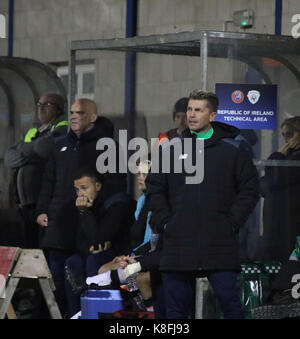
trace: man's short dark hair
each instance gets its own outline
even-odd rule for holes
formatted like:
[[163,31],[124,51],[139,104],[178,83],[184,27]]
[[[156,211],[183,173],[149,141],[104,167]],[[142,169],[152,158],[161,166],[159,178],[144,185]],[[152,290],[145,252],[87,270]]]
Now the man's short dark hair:
[[192,91],[189,96],[189,100],[207,100],[209,106],[212,111],[213,112],[217,112],[219,101],[219,100],[215,93],[203,91],[199,89],[196,89]]
[[81,168],[77,170],[76,170],[74,174],[73,175],[73,180],[76,180],[86,177],[90,178],[94,180],[94,182],[98,182],[103,183],[104,179],[104,176],[97,171],[96,169],[90,168]]

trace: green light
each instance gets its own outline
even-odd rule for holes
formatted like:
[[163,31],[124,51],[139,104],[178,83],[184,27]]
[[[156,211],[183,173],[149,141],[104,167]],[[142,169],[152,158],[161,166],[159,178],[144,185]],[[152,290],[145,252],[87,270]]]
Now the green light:
[[246,26],[247,25],[247,21],[242,21],[241,24],[242,26]]

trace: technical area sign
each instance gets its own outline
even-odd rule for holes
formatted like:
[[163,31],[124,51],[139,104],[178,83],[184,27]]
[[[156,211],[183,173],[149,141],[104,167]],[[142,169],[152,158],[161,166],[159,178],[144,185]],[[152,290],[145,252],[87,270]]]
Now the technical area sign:
[[277,85],[268,85],[232,84],[217,83],[215,89],[216,94],[219,99],[219,105],[217,115],[215,121],[223,122],[235,126],[240,129],[277,129]]

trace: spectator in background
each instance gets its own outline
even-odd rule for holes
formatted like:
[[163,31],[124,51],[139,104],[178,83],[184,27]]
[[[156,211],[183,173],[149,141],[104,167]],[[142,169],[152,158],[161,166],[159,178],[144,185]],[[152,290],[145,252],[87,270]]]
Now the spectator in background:
[[9,168],[14,170],[13,179],[14,188],[16,195],[16,200],[19,205],[24,224],[25,243],[24,244],[26,248],[39,248],[38,233],[38,227],[35,216],[35,211],[41,186],[45,165],[53,144],[51,138],[63,135],[67,133],[67,122],[64,117],[64,98],[57,94],[47,93],[42,96],[37,103],[37,110],[39,122],[36,127],[31,127],[27,132],[24,138],[8,149],[5,154],[5,165]]
[[[265,168],[265,175],[261,179],[261,187],[264,198],[263,221],[263,236],[260,251],[261,260],[278,260],[283,262],[287,260],[294,247],[294,243],[297,236],[300,235],[300,202],[299,198],[300,190],[300,168],[295,166],[270,166]],[[282,134],[285,142],[278,150],[270,155],[268,160],[300,160],[300,117],[293,117],[283,121],[281,128]]]
[[159,139],[161,140],[165,138],[167,138],[170,140],[176,137],[180,137],[181,136],[183,131],[187,128],[186,115],[187,106],[188,102],[188,98],[184,97],[183,97],[176,102],[173,111],[173,119],[175,123],[176,127],[176,128],[170,130],[165,133],[160,133],[159,135]]
[[[102,151],[96,150],[96,144],[99,139],[103,137],[113,137],[113,124],[106,118],[98,116],[97,106],[94,101],[87,99],[78,99],[72,104],[70,114],[70,130],[68,134],[55,139],[54,146],[48,161],[43,179],[43,182],[36,211],[37,221],[42,228],[41,247],[46,250],[50,269],[56,286],[56,297],[62,314],[66,313],[65,303],[64,282],[64,265],[65,261],[71,253],[67,245],[64,241],[65,238],[61,236],[65,229],[68,229],[67,225],[76,223],[76,214],[69,215],[69,219],[66,221],[64,210],[65,206],[75,199],[75,195],[73,179],[73,172],[83,167],[96,168],[96,160]],[[126,190],[126,176],[122,174],[110,174],[106,176],[111,185],[121,192]]]

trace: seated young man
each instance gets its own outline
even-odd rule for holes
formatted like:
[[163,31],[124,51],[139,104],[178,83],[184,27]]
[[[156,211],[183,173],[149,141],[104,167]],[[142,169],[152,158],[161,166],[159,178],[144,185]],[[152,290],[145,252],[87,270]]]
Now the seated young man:
[[65,284],[69,313],[71,316],[80,310],[80,296],[74,293],[69,283],[68,276],[73,273],[85,276],[92,276],[97,274],[98,268],[122,253],[128,247],[130,227],[133,221],[136,202],[126,192],[118,192],[114,186],[109,185],[109,181],[94,170],[84,169],[78,171],[74,177],[74,185],[76,192],[77,198],[75,203],[78,223],[75,226],[70,224],[70,231],[64,236],[68,237],[69,246],[75,254],[68,258],[65,263],[66,275]]
[[[162,302],[157,303],[158,299],[162,299],[161,296],[157,298],[160,287],[160,283],[156,273],[159,263],[159,249],[155,250],[158,244],[158,234],[153,233],[149,223],[151,215],[144,192],[146,188],[145,181],[150,168],[150,161],[139,163],[138,186],[143,193],[138,200],[135,215],[136,219],[132,227],[130,235],[130,246],[125,253],[128,253],[128,255],[119,256],[100,267],[96,276],[87,278],[86,283],[89,285],[94,284],[101,286],[113,285],[117,287],[121,284],[128,284],[128,290],[134,290],[139,289],[143,300],[139,305],[142,310],[152,310],[152,302],[154,305],[155,316],[161,318],[162,316],[160,309],[162,308]],[[130,283],[127,279],[131,276]],[[88,287],[84,284],[86,289]]]

